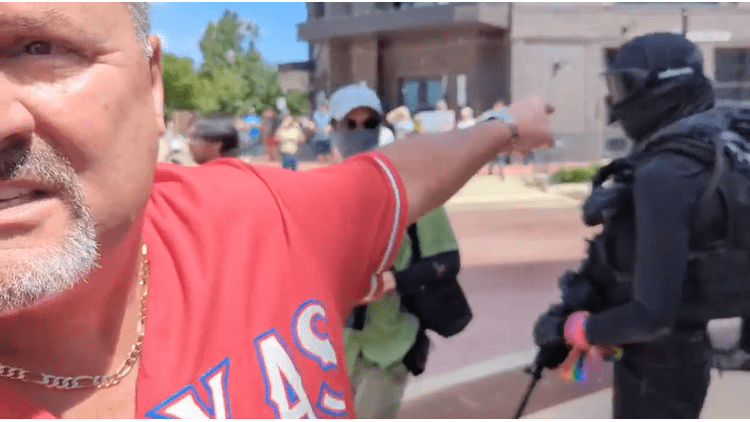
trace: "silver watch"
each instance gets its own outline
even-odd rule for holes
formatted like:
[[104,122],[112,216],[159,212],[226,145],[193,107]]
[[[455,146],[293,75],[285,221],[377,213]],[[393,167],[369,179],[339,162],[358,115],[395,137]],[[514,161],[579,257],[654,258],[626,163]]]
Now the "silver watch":
[[480,118],[480,122],[488,121],[495,119],[499,120],[505,124],[508,128],[511,134],[511,139],[514,140],[518,138],[518,128],[513,117],[507,112],[507,108],[503,107],[502,109],[498,110],[492,110],[488,111]]

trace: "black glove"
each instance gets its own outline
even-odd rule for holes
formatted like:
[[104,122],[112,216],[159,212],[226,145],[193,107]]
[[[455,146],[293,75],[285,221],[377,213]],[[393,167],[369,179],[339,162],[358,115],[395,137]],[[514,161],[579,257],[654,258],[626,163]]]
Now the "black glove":
[[538,365],[544,368],[554,369],[555,368],[565,361],[571,349],[571,347],[564,343],[557,343],[555,344],[550,344],[540,348],[535,361],[535,365]]
[[534,325],[533,333],[534,341],[536,345],[543,348],[548,346],[562,343],[563,345],[565,343],[563,330],[566,319],[566,316],[557,315],[552,312],[548,312],[539,316]]
[[535,323],[533,333],[535,344],[540,347],[535,361],[534,366],[538,368],[554,368],[560,365],[567,357],[571,349],[566,343],[564,337],[564,325],[568,315],[574,310],[564,304],[556,304],[551,306],[547,312],[539,316]]

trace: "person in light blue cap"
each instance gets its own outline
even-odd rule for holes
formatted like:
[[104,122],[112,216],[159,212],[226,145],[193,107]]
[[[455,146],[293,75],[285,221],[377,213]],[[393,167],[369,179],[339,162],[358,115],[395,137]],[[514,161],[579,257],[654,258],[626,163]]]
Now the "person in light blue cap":
[[[409,374],[417,376],[424,371],[430,343],[426,331],[430,330],[444,337],[449,337],[463,330],[472,318],[468,303],[457,281],[460,264],[458,244],[445,211],[442,205],[411,225],[404,236],[394,266],[383,275],[396,285],[396,290],[373,302],[356,308],[350,316],[344,330],[344,342],[347,359],[347,366],[354,388],[356,417],[369,419],[396,418]],[[382,135],[383,114],[380,101],[374,91],[364,85],[350,85],[334,93],[330,102],[330,110],[333,121],[334,135],[343,158],[373,149],[393,140]]]

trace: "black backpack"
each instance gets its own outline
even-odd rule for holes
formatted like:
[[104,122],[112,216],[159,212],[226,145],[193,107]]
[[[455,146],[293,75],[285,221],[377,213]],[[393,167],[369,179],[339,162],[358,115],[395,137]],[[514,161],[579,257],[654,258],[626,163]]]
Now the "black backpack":
[[712,176],[700,200],[706,200],[715,194],[726,208],[726,226],[724,238],[714,243],[706,251],[691,251],[689,273],[694,275],[693,279],[688,279],[684,291],[684,299],[688,305],[682,313],[689,314],[694,311],[704,321],[712,319],[736,317],[750,314],[750,109],[737,107],[718,109],[724,112],[724,119],[720,119],[718,123],[725,123],[721,131],[710,138],[715,151]]

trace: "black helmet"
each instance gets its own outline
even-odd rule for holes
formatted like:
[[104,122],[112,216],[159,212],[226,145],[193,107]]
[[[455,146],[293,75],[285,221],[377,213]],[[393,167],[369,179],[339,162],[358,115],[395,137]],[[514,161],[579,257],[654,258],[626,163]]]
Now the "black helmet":
[[682,35],[670,33],[654,33],[635,38],[621,47],[610,66],[604,74],[609,92],[607,102],[610,107],[610,123],[619,120],[628,136],[638,141],[661,128],[677,120],[712,108],[714,103],[713,92],[710,83],[703,73],[703,60],[699,49]]

